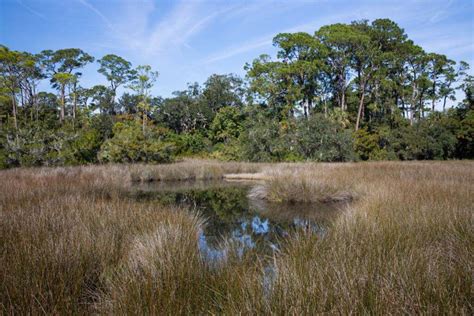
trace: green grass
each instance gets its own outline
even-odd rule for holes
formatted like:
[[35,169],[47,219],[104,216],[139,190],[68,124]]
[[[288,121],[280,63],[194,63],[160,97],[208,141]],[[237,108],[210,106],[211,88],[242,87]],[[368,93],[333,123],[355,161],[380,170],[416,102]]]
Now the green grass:
[[[447,314],[472,314],[474,261],[474,162],[394,162],[338,164],[277,164],[273,165],[223,164],[207,161],[187,161],[177,165],[154,166],[134,165],[119,165],[64,168],[15,169],[0,172],[0,306],[2,314],[252,314],[312,314],[319,313],[342,314],[400,314],[404,313]],[[265,184],[264,198],[283,201],[332,201],[344,191],[353,198],[322,239],[308,232],[298,232],[288,238],[281,252],[273,258],[257,260],[251,252],[242,259],[231,256],[220,266],[209,265],[201,258],[197,246],[198,231],[206,224],[201,217],[190,211],[130,200],[125,193],[134,173],[147,172],[148,168],[158,173],[151,178],[158,180],[187,177],[198,178],[211,174],[220,177],[223,173],[261,172],[272,177]],[[265,270],[270,262],[274,265],[276,273],[268,288],[264,288]]]

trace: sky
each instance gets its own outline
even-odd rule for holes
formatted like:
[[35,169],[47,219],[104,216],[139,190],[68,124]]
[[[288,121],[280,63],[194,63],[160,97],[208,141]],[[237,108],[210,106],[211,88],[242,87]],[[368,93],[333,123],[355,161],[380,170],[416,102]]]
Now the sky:
[[[146,64],[159,71],[160,76],[153,90],[153,94],[168,97],[174,91],[186,89],[187,83],[197,82],[202,83],[212,74],[234,73],[241,76],[245,76],[244,65],[262,54],[276,55],[271,39],[278,33],[304,31],[312,34],[322,25],[365,19],[390,18],[404,28],[408,36],[427,51],[441,53],[456,61],[465,60],[474,67],[474,0],[362,0],[358,1],[326,0],[252,0],[177,0],[173,1],[151,0],[0,0],[0,43],[12,49],[37,53],[45,49],[80,48],[98,59],[107,54],[116,54],[130,61],[134,66]],[[97,63],[84,68],[81,84],[85,87],[106,83],[105,78],[97,72]]]

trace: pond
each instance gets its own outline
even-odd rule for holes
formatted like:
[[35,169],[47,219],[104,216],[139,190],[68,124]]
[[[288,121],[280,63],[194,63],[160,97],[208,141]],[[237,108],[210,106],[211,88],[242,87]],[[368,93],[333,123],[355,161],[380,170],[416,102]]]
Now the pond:
[[132,193],[134,198],[141,199],[152,199],[166,205],[172,205],[185,206],[198,213],[206,220],[206,224],[200,234],[199,239],[200,251],[208,261],[218,261],[226,256],[230,244],[240,257],[250,249],[261,255],[271,254],[279,250],[281,241],[293,231],[299,229],[309,229],[323,237],[329,225],[340,213],[345,204],[301,203],[273,203],[263,200],[249,197],[250,189],[262,184],[258,182],[250,182],[218,180],[214,181],[173,181],[144,183],[134,186]]

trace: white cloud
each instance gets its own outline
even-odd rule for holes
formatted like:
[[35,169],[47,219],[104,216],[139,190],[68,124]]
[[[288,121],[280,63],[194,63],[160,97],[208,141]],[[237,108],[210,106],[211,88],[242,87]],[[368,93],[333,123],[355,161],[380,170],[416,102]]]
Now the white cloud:
[[105,15],[94,6],[86,0],[78,0],[81,4],[93,12],[98,16],[99,16],[109,29],[114,30],[114,29],[111,23]]
[[267,35],[251,41],[234,46],[226,48],[226,49],[210,56],[203,61],[205,63],[212,63],[220,61],[245,53],[261,48],[271,46],[273,42],[273,38],[276,34],[281,33],[307,32],[312,33],[319,27],[325,24],[330,23],[334,23],[343,19],[347,18],[347,14],[342,15],[340,14],[335,15],[307,23],[300,24],[289,28],[279,30]]
[[25,9],[36,16],[44,20],[47,20],[46,16],[39,12],[33,9],[29,6],[22,2],[24,1],[20,0],[17,0],[17,3],[23,7]]
[[183,0],[175,3],[169,12],[157,18],[162,12],[160,7],[156,7],[154,1],[142,0],[139,2],[126,0],[117,4],[117,12],[112,23],[104,14],[86,0],[77,0],[101,18],[105,24],[112,33],[108,35],[109,40],[115,41],[117,48],[124,48],[133,52],[137,52],[144,57],[152,57],[160,54],[177,52],[182,47],[192,48],[188,42],[194,36],[200,32],[210,23],[219,16],[232,10],[235,6],[228,6],[211,12],[204,2]]

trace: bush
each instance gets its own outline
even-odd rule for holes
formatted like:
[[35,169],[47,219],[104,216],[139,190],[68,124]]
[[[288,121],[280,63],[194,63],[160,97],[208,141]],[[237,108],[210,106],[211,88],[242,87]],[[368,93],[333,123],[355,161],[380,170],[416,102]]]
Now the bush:
[[167,140],[170,133],[167,129],[148,126],[144,134],[140,122],[134,121],[124,123],[120,122],[115,124],[113,128],[113,132],[114,136],[110,139],[104,142],[99,153],[99,160],[102,162],[125,162],[129,163],[138,162],[147,162],[166,163],[172,161],[175,151],[175,145]]
[[359,159],[364,160],[385,160],[389,159],[391,153],[387,149],[388,139],[389,133],[386,129],[378,130],[374,132],[370,133],[366,128],[362,128],[364,129],[360,129],[354,133],[354,144],[355,152]]
[[293,121],[280,122],[262,117],[257,118],[254,123],[246,128],[239,140],[241,145],[243,158],[252,161],[300,161],[304,160],[325,161],[349,161],[354,159],[353,147],[353,143],[351,135],[349,131],[344,129],[340,124],[319,114],[316,114],[307,119],[303,117]]
[[194,133],[186,133],[175,135],[174,134],[172,138],[176,145],[176,154],[185,156],[203,153],[208,151],[211,145],[209,140],[200,133],[196,132]]
[[243,126],[242,124],[245,118],[242,112],[238,108],[234,107],[227,106],[220,109],[216,115],[210,127],[211,134],[211,138],[215,143],[220,142],[226,143],[234,139],[238,138],[243,130]]
[[391,149],[398,159],[403,160],[438,160],[452,158],[454,155],[457,140],[453,133],[437,122],[425,121],[412,126],[408,126],[393,130],[390,137],[390,145]]
[[241,150],[242,158],[246,160],[258,162],[284,161],[291,150],[291,146],[289,140],[286,130],[282,129],[279,122],[275,120],[266,118],[259,115],[255,119],[248,123],[244,131],[239,139]]
[[319,114],[315,114],[307,119],[302,119],[298,122],[295,135],[294,136],[299,156],[303,157],[306,159],[318,161],[349,161],[354,159],[353,146],[353,142],[350,131],[342,129],[341,125]]

